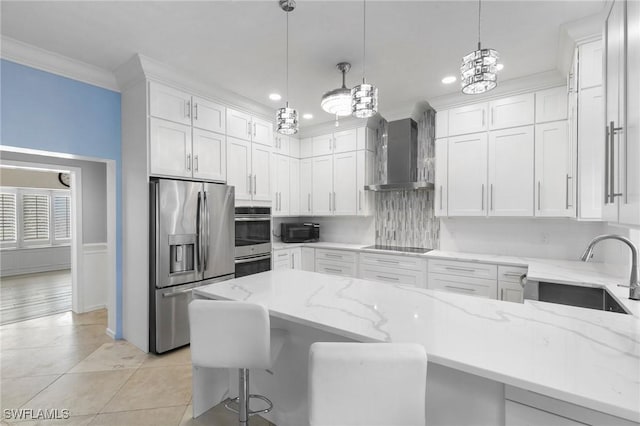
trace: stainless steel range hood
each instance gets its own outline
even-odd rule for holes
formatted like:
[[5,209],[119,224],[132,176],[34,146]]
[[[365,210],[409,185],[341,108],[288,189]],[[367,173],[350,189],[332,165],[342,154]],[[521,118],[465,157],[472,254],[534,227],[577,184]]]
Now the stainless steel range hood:
[[386,151],[386,162],[383,158],[383,163],[386,163],[386,183],[382,183],[365,186],[365,190],[379,191],[434,189],[433,183],[418,180],[418,132],[417,123],[411,118],[394,121],[388,123],[388,137],[386,150],[382,149],[378,154],[385,155]]

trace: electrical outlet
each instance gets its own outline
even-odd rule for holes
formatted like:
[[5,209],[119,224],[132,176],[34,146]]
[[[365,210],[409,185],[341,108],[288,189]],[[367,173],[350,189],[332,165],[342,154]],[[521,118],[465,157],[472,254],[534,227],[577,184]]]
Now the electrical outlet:
[[547,244],[549,243],[550,235],[550,234],[546,232],[542,232],[541,235],[541,243],[546,245]]

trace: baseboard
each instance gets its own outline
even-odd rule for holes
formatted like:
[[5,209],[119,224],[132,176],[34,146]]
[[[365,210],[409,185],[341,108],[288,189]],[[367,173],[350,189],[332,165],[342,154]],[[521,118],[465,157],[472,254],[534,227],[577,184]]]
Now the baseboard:
[[84,310],[80,313],[86,313],[102,309],[106,309],[107,308],[105,304],[96,304],[98,305],[87,306],[89,307],[84,307]]
[[106,332],[107,336],[108,336],[114,340],[116,340],[115,336],[115,332],[110,329],[111,328],[106,328]]
[[7,269],[1,270],[0,277],[9,277],[19,275],[31,274],[35,273],[50,272],[62,270],[71,269],[71,264],[64,264],[60,265],[47,265],[32,267],[25,268]]

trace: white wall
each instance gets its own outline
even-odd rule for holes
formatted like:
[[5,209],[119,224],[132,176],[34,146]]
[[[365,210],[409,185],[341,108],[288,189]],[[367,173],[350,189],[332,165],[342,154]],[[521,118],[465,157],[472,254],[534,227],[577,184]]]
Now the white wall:
[[375,243],[375,227],[374,216],[369,217],[307,217],[285,218],[274,218],[273,223],[274,241],[280,241],[280,223],[285,222],[312,222],[320,224],[320,240],[322,241],[371,245]]
[[70,246],[53,246],[49,247],[20,249],[9,249],[0,251],[0,263],[2,266],[0,269],[0,276],[4,277],[22,274],[69,269],[71,268],[71,253]]
[[[606,225],[599,222],[582,222],[566,219],[467,218],[443,218],[440,224],[440,246],[441,250],[499,254],[520,256],[577,260],[585,249],[592,238],[606,232]],[[602,251],[596,254],[595,260],[604,260],[604,255]]]

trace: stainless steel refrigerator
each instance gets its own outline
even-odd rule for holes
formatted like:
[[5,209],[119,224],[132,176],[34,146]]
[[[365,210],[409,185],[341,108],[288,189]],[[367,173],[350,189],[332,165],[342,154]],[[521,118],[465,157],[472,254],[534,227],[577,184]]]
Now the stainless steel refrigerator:
[[150,187],[150,350],[155,353],[162,353],[189,343],[188,305],[192,298],[192,290],[196,287],[233,278],[235,269],[234,260],[235,229],[234,220],[234,187],[220,184],[164,179],[152,179]]

